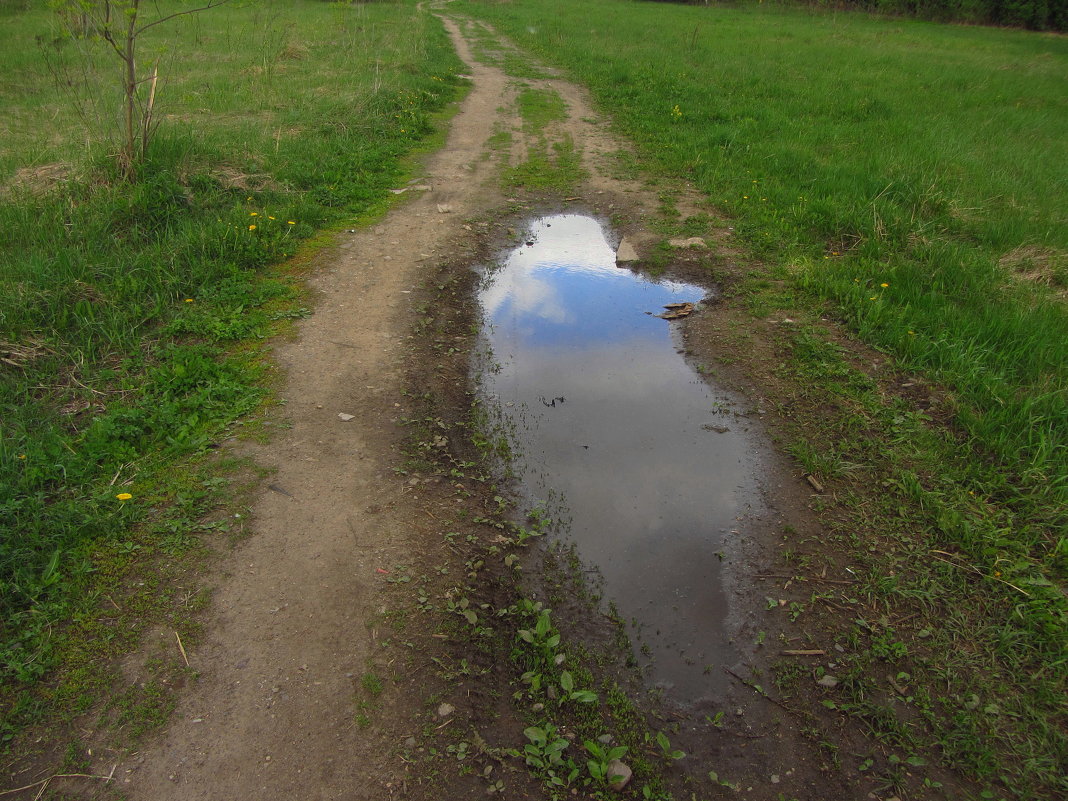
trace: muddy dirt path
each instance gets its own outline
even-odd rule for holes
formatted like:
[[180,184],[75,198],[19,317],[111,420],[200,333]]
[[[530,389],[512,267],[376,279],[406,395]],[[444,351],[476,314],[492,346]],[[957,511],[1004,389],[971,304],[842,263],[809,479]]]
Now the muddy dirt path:
[[323,253],[310,285],[318,298],[314,315],[301,326],[297,340],[276,346],[275,359],[286,377],[282,391],[289,428],[265,446],[250,448],[248,456],[276,471],[252,510],[252,536],[235,550],[214,593],[215,616],[205,642],[189,659],[200,677],[182,698],[166,736],[119,769],[131,799],[374,798],[397,766],[378,750],[378,742],[355,724],[352,698],[372,656],[383,566],[405,561],[427,519],[406,497],[412,487],[392,472],[400,439],[409,302],[428,260],[463,246],[462,219],[501,202],[491,182],[493,167],[481,157],[508,88],[504,74],[474,62],[461,37],[456,42],[475,84],[451,125],[446,146],[427,161],[425,172],[408,198],[374,227],[342,236],[335,249]]
[[[441,522],[456,511],[439,507],[443,499],[397,471],[409,402],[405,395],[406,369],[412,356],[414,306],[432,263],[473,254],[479,223],[515,210],[523,202],[502,194],[498,174],[500,157],[487,143],[502,126],[514,133],[511,160],[521,160],[527,143],[512,111],[516,85],[503,71],[472,56],[473,37],[491,34],[483,25],[444,20],[474,85],[451,124],[445,147],[427,159],[424,170],[395,208],[375,226],[342,235],[334,248],[322,254],[310,284],[318,299],[314,315],[302,324],[294,341],[276,345],[276,360],[284,375],[285,430],[267,444],[238,447],[275,473],[251,509],[251,536],[228,555],[215,583],[213,612],[203,644],[188,656],[199,678],[185,689],[167,731],[118,766],[116,786],[125,797],[147,801],[268,798],[345,799],[443,796],[432,786],[409,784],[408,761],[398,754],[398,745],[449,723],[454,705],[442,706],[421,678],[441,635],[416,633],[400,661],[383,647],[397,565],[418,560],[421,552],[440,546]],[[584,211],[625,219],[627,237],[640,250],[656,238],[646,224],[659,203],[657,188],[614,177],[612,155],[623,147],[609,136],[581,89],[551,76],[527,82],[558,92],[567,105],[567,119],[551,125],[550,136],[567,136],[579,146],[586,177],[575,197],[547,201],[565,209],[579,197]],[[771,758],[794,765],[797,787],[812,780],[767,708],[753,711],[763,742],[742,738],[714,749],[726,764]],[[703,210],[684,190],[675,194],[675,205],[683,216]],[[391,692],[372,686],[388,671],[408,679]],[[729,258],[731,233],[723,227],[714,245]],[[737,714],[751,707],[751,690],[740,688]],[[529,784],[506,794],[515,799],[539,791]],[[520,722],[499,724],[522,732]]]

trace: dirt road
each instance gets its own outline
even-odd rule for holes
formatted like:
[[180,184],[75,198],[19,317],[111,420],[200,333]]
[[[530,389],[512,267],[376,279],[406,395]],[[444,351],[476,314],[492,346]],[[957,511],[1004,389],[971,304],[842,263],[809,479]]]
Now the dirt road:
[[[446,637],[431,629],[406,630],[395,602],[397,586],[410,580],[415,562],[444,575],[451,568],[441,532],[463,513],[463,490],[403,473],[404,420],[412,414],[411,360],[420,358],[412,324],[445,313],[424,284],[437,264],[471,258],[496,216],[517,212],[524,199],[501,194],[501,163],[520,164],[532,143],[515,111],[516,84],[501,69],[473,56],[474,41],[492,35],[483,25],[448,19],[444,21],[474,84],[450,126],[446,145],[426,160],[425,169],[385,218],[371,227],[345,234],[321,256],[311,282],[317,309],[291,342],[279,342],[274,353],[283,375],[284,430],[265,445],[235,446],[274,472],[251,510],[251,536],[232,551],[216,576],[211,616],[203,644],[188,655],[198,679],[187,686],[164,734],[119,764],[113,787],[125,797],[147,801],[210,799],[342,799],[469,796],[486,784],[438,783],[406,756],[429,731],[470,729],[468,718],[497,703],[492,724],[521,743],[522,724],[508,710],[506,697],[481,698],[469,687],[461,692],[428,672]],[[628,239],[641,251],[654,237],[645,225],[660,201],[659,188],[613,177],[612,156],[624,147],[612,139],[581,90],[551,75],[525,83],[556,92],[566,102],[567,119],[553,123],[545,135],[576,143],[585,177],[571,199],[541,197],[539,202],[562,207],[579,196],[584,210],[623,218]],[[746,751],[747,739],[715,748],[725,762],[750,761],[759,748],[794,760],[796,786],[805,782],[804,758],[778,733]],[[539,795],[541,786],[513,775],[505,797]],[[682,215],[701,211],[696,200],[675,187],[674,202]],[[503,129],[512,134],[511,152],[491,148],[491,138]],[[459,377],[466,368],[466,351],[460,347],[451,365]],[[728,229],[718,232],[720,253],[731,255]],[[753,713],[777,728],[774,707]]]

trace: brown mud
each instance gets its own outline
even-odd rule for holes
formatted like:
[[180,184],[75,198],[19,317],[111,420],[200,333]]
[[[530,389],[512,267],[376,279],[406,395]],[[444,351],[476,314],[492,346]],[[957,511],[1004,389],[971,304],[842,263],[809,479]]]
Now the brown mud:
[[[477,319],[474,264],[485,263],[517,243],[517,231],[534,216],[567,210],[608,218],[651,264],[661,221],[715,213],[686,187],[650,184],[617,169],[627,145],[614,139],[580,88],[554,77],[525,82],[560,93],[568,118],[550,125],[548,137],[570,137],[581,153],[584,179],[565,194],[501,189],[499,157],[488,144],[499,125],[513,131],[512,164],[525,157],[521,124],[513,109],[517,85],[500,68],[475,59],[468,36],[486,26],[444,19],[474,85],[449,127],[448,139],[392,210],[375,225],[345,235],[320,255],[309,283],[317,304],[292,341],[277,343],[273,354],[282,373],[283,429],[266,445],[232,445],[273,473],[251,508],[250,536],[232,549],[209,580],[214,595],[202,642],[187,654],[193,674],[164,730],[120,758],[98,747],[84,773],[113,776],[111,783],[56,778],[49,791],[68,798],[182,799],[466,799],[491,793],[507,798],[549,797],[508,749],[523,749],[526,713],[512,701],[518,671],[509,661],[511,625],[504,611],[523,591],[555,599],[554,621],[588,656],[600,687],[613,680],[627,690],[649,731],[665,731],[687,757],[661,769],[659,782],[677,798],[729,797],[736,791],[709,779],[710,771],[751,799],[883,799],[862,776],[842,769],[835,755],[858,737],[830,717],[819,721],[819,669],[834,661],[832,633],[840,618],[833,597],[795,626],[782,611],[793,601],[809,603],[812,587],[846,591],[850,575],[832,563],[798,583],[780,557],[786,539],[815,551],[822,531],[812,507],[820,494],[776,448],[775,370],[780,357],[776,322],[760,321],[725,300],[703,306],[681,325],[686,358],[695,366],[715,365],[719,383],[744,397],[746,421],[760,439],[762,511],[739,517],[727,565],[730,638],[738,658],[713,667],[724,696],[694,707],[650,694],[631,668],[616,627],[578,585],[565,556],[543,548],[522,561],[537,574],[519,579],[502,558],[500,493],[473,441],[471,363]],[[711,249],[677,249],[654,266],[670,277],[727,286],[748,270],[724,221],[705,235]],[[797,666],[802,704],[776,700],[771,664],[785,660]],[[486,631],[473,631],[463,610],[475,610]],[[130,664],[131,679],[148,681],[147,665]],[[35,798],[40,784],[12,797]],[[623,795],[641,798],[637,781]],[[821,732],[835,729],[833,749]]]

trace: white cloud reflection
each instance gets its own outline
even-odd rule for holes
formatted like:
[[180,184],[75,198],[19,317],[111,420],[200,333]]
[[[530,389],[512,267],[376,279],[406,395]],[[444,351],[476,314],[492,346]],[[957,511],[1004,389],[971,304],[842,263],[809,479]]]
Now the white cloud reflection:
[[573,322],[574,318],[564,299],[548,274],[560,270],[578,273],[605,273],[618,274],[614,251],[608,243],[600,225],[593,218],[577,215],[557,215],[539,219],[530,227],[532,246],[522,245],[512,252],[506,260],[506,267],[492,276],[490,285],[481,295],[482,304],[490,318],[494,318],[509,300],[513,305],[511,313],[521,316],[530,315],[557,324]]

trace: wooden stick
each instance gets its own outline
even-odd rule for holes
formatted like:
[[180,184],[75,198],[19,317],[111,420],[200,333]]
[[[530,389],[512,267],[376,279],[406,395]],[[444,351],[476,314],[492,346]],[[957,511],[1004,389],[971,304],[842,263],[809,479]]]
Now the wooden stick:
[[800,717],[804,717],[801,713],[787,706],[781,702],[771,697],[765,693],[756,689],[752,682],[748,681],[729,668],[724,667],[725,672],[734,677],[746,686],[752,689],[765,699],[783,709],[793,715]]
[[752,577],[760,579],[767,579],[771,578],[821,582],[825,583],[843,585],[850,585],[856,582],[853,580],[839,580],[829,579],[818,577],[798,576],[782,574],[752,574]]
[[[974,566],[962,564],[935,556],[932,557],[937,560],[958,568],[958,569],[969,570],[977,575],[981,577],[990,578],[1005,584],[1015,590],[1030,598],[1031,594],[1015,585],[996,576],[986,574]],[[942,550],[938,553],[945,553]]]
[[179,635],[177,631],[174,631],[175,635],[179,649],[185,663],[186,667],[191,666]]
[[826,655],[825,650],[819,649],[811,649],[809,650],[784,650],[780,652],[785,655],[804,656]]
[[69,774],[55,774],[46,778],[22,787],[0,791],[0,796],[12,794],[31,789],[40,785],[45,785],[54,779],[73,778],[83,778],[96,779],[106,781],[114,781],[114,767],[111,774],[107,776],[77,773]]

